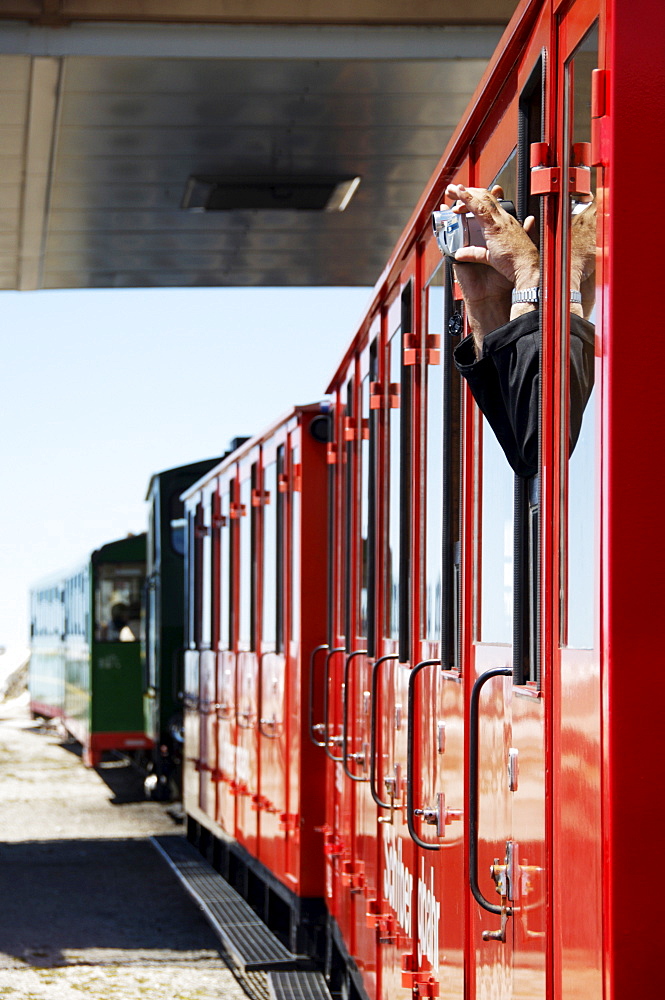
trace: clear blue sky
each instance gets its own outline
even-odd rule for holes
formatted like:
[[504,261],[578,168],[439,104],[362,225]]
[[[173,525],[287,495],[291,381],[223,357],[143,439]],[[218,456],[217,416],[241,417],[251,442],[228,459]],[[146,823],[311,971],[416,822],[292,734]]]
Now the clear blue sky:
[[95,546],[146,527],[145,491],[153,472],[222,453],[232,437],[257,433],[294,404],[323,398],[327,384],[368,303],[370,289],[230,289],[109,291],[1,292],[0,303],[3,329],[0,456],[4,487],[0,497],[0,645],[11,645],[27,639],[27,590],[42,576],[72,565]]

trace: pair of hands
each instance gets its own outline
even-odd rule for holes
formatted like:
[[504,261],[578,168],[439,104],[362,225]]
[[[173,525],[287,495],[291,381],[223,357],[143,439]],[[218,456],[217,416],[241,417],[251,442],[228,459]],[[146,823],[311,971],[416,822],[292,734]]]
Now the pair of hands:
[[[466,187],[460,184],[449,184],[445,196],[458,200],[452,211],[460,214],[473,213],[482,228],[487,247],[465,247],[458,250],[455,257],[455,271],[465,302],[470,326],[479,357],[485,334],[524,313],[535,307],[529,303],[511,305],[511,292],[537,286],[540,282],[540,263],[538,251],[533,241],[535,218],[527,218],[523,226],[503,209],[497,201],[504,196],[501,187],[495,186],[490,190]],[[596,202],[573,218],[571,236],[571,290],[582,291],[582,306],[571,305],[571,312],[588,315],[592,307],[596,250]]]

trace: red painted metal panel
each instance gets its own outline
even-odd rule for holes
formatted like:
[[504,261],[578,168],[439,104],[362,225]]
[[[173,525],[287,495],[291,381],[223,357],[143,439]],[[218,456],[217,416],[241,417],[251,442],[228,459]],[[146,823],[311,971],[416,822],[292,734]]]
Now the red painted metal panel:
[[[629,261],[632,248],[623,238],[620,223],[626,190],[634,190],[637,149],[644,148],[648,172],[658,171],[664,126],[663,46],[665,42],[665,7],[654,0],[645,0],[638,8],[613,0],[607,4],[611,38],[608,101],[609,167],[603,214],[607,252],[603,262],[603,307],[605,314],[603,364],[603,433],[607,456],[602,474],[605,509],[603,568],[603,665],[605,809],[605,985],[607,998],[657,994],[661,962],[660,923],[655,897],[659,894],[650,877],[639,877],[624,860],[628,857],[658,860],[661,854],[663,821],[662,774],[659,764],[663,751],[661,706],[665,692],[659,629],[640,599],[639,613],[634,614],[636,592],[655,610],[663,606],[663,577],[659,567],[662,548],[662,475],[658,452],[663,423],[659,377],[663,363],[664,340],[649,333],[662,315],[660,234],[665,223],[665,205],[661,197],[649,198],[636,269]],[[635,339],[627,334],[627,316],[636,315],[646,338],[647,364],[635,364]],[[639,502],[627,486],[628,482],[638,485]]]

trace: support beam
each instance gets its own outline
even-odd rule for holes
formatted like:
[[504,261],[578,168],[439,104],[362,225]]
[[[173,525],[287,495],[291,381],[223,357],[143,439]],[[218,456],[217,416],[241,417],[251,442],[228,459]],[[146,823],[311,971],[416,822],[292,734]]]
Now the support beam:
[[185,3],[180,0],[4,0],[2,16],[29,20],[34,23],[64,25],[79,21],[126,21],[158,23],[274,24],[433,25],[507,24],[516,6],[516,0],[335,0],[309,0],[304,11],[302,0],[189,0]]
[[62,65],[60,59],[39,57],[34,59],[32,65],[26,143],[25,166],[21,211],[18,275],[18,287],[22,290],[33,290],[41,287],[41,279],[47,232],[47,223],[61,85]]

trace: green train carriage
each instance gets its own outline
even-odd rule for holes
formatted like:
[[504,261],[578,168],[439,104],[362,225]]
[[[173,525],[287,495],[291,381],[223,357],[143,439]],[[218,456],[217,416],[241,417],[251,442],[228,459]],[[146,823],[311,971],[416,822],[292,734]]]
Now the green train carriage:
[[30,709],[34,715],[60,719],[69,733],[81,743],[84,762],[89,766],[97,765],[105,751],[141,752],[152,749],[152,740],[144,732],[142,707],[141,624],[145,576],[146,536],[142,534],[107,543],[92,553],[89,558],[69,571],[53,575],[31,589],[31,661],[29,675]]

